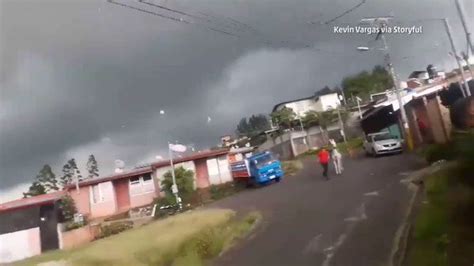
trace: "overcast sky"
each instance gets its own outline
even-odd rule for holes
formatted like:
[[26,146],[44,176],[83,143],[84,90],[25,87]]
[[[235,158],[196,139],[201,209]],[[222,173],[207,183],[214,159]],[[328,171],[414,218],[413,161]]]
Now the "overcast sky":
[[[43,164],[50,163],[58,176],[67,159],[75,157],[84,173],[88,154],[95,154],[102,174],[111,173],[115,159],[123,159],[127,167],[132,167],[137,163],[153,160],[157,155],[166,156],[167,141],[178,141],[201,149],[217,143],[220,136],[233,133],[239,118],[256,113],[268,113],[277,102],[308,96],[326,85],[339,85],[343,77],[384,62],[381,52],[358,53],[354,48],[361,45],[381,46],[370,35],[333,33],[333,26],[353,25],[363,17],[393,15],[396,19],[395,24],[406,26],[423,26],[423,34],[387,36],[397,71],[403,79],[414,69],[425,69],[427,64],[433,63],[440,69],[450,69],[455,65],[448,55],[449,45],[442,23],[436,21],[422,22],[423,19],[449,17],[459,50],[465,50],[466,44],[453,0],[369,0],[357,9],[327,26],[322,24],[356,5],[360,0],[154,0],[147,1],[191,14],[195,17],[173,13],[131,0],[120,0],[125,4],[184,20],[179,22],[111,4],[104,0],[0,0],[0,193],[4,201],[21,195]],[[463,0],[467,14],[473,13],[473,0]],[[472,15],[468,23],[473,31]],[[211,27],[231,34],[213,31]]]

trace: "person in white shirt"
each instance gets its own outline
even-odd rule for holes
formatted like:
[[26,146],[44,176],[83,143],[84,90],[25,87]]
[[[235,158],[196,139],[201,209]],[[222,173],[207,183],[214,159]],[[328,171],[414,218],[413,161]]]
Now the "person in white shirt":
[[334,147],[331,153],[332,160],[335,168],[336,174],[340,175],[344,169],[342,165],[342,154],[335,148]]

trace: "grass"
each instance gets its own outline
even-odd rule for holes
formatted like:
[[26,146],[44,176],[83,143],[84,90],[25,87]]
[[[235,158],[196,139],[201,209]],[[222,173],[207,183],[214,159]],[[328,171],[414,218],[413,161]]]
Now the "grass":
[[236,240],[248,233],[260,218],[259,213],[251,213],[241,220],[235,220],[235,212],[228,210],[200,210],[181,214],[171,217],[97,241],[83,247],[68,251],[56,251],[50,252],[18,262],[16,265],[35,265],[39,263],[51,261],[66,261],[68,265],[201,265],[207,260],[218,255],[229,247]]
[[282,161],[282,167],[284,172],[286,176],[292,176],[299,172],[302,168],[303,170],[303,163],[299,160],[290,160],[288,161]]
[[469,175],[464,175],[458,166],[443,169],[425,179],[425,191],[426,199],[421,207],[415,222],[411,243],[407,258],[407,265],[425,266],[464,265],[471,265],[474,260],[474,230],[472,226],[474,219],[474,187],[465,184],[464,179],[472,177]]
[[347,144],[343,142],[337,144],[337,148],[341,153],[345,154],[349,152],[349,150],[361,150],[363,146],[363,139],[361,138],[355,138],[347,140]]

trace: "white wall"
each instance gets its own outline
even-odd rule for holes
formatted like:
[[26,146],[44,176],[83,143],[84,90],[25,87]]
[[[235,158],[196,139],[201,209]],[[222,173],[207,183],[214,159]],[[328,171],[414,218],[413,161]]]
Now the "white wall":
[[340,105],[340,101],[337,93],[333,93],[333,94],[324,95],[319,97],[319,100],[322,111],[326,111],[331,108],[335,108]]
[[221,180],[221,176],[220,178],[218,163],[216,158],[210,158],[212,159],[207,159],[206,163],[207,163],[208,172],[209,178],[209,183],[212,185],[217,185],[222,183]]
[[306,100],[301,100],[296,102],[288,103],[284,105],[285,107],[290,108],[298,115],[300,116],[304,116],[306,112],[313,110],[314,111],[318,111],[317,102],[312,99],[304,99]]
[[23,259],[37,255],[41,254],[41,247],[39,227],[35,227],[37,228],[33,228],[14,232],[0,235],[0,263],[7,263]]
[[223,155],[218,157],[218,161],[221,178],[222,182],[224,183],[233,181],[232,175],[230,169],[229,163],[227,155]]

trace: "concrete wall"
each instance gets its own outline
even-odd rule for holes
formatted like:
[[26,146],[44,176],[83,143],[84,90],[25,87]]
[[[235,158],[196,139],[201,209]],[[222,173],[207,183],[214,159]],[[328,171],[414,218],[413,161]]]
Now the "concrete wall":
[[0,263],[7,263],[23,259],[37,255],[41,254],[41,248],[40,231],[38,227],[28,229],[0,235]]
[[428,98],[426,101],[426,107],[430,124],[430,128],[435,142],[438,143],[443,143],[448,142],[449,136],[445,129],[443,117],[440,110],[440,102],[437,96],[432,98]]
[[219,169],[221,177],[222,182],[225,183],[233,181],[232,175],[230,169],[229,160],[227,155],[222,155],[217,158],[218,160]]
[[[92,241],[93,241],[100,231],[99,226],[90,226],[88,225],[83,227],[75,229],[70,231],[64,232],[60,229],[59,237],[60,239],[60,249],[64,249],[66,250],[74,248],[79,247]],[[58,226],[63,227],[59,223]]]

